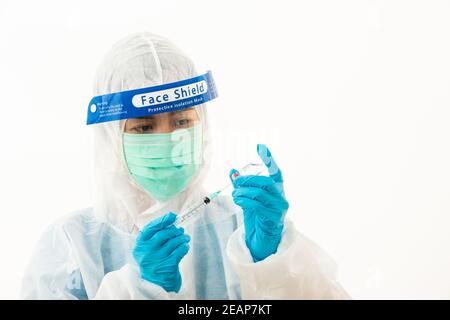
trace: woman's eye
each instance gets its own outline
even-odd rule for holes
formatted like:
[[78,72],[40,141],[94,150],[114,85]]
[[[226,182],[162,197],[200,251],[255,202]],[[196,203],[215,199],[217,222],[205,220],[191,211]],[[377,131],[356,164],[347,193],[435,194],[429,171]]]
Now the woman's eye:
[[144,133],[149,131],[153,128],[149,125],[143,125],[145,126],[140,126],[138,129],[139,132],[143,132]]
[[189,119],[181,119],[177,121],[176,122],[176,126],[187,126],[189,123]]

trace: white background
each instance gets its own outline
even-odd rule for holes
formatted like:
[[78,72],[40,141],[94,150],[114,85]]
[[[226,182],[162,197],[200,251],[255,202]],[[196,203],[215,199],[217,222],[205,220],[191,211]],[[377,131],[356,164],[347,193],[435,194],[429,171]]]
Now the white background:
[[20,281],[34,245],[45,227],[61,215],[92,204],[93,180],[91,130],[84,124],[95,68],[112,44],[129,33],[146,30],[166,36],[186,51],[200,67],[213,69],[221,98],[209,106],[216,144],[215,172],[208,181],[211,186],[237,161],[244,161],[255,153],[255,141],[265,142],[270,147],[284,173],[291,217],[302,231],[329,252],[338,262],[340,282],[354,298],[450,298],[450,18],[450,1],[166,1],[90,1],[84,4],[79,1],[0,1],[0,37],[1,147],[0,298],[15,298],[19,295]]

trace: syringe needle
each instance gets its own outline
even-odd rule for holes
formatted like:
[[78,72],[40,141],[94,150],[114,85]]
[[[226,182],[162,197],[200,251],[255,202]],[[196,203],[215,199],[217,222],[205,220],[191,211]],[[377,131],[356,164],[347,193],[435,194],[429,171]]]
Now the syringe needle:
[[[213,200],[219,196],[224,190],[231,186],[232,186],[232,182],[228,182],[227,184],[220,189],[206,196],[198,203],[190,207],[184,212],[178,215],[174,223],[175,227],[181,224],[188,220],[198,212],[199,212],[201,208],[209,204]],[[264,170],[264,164],[250,163],[245,166],[239,170],[234,173],[231,178],[234,180],[240,175],[260,175]]]

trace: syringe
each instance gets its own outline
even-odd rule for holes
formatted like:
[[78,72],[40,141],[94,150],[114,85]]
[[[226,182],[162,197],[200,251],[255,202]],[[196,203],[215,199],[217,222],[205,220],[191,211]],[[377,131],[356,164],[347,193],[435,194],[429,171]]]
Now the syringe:
[[[217,191],[210,194],[202,198],[202,200],[190,206],[185,212],[178,214],[175,222],[174,223],[175,226],[179,226],[185,223],[202,212],[200,209],[208,205],[213,200],[218,197],[218,195],[233,184],[230,182],[225,185]],[[234,180],[241,175],[259,175],[263,173],[265,169],[265,165],[262,163],[249,163],[243,167],[233,174],[231,178]]]

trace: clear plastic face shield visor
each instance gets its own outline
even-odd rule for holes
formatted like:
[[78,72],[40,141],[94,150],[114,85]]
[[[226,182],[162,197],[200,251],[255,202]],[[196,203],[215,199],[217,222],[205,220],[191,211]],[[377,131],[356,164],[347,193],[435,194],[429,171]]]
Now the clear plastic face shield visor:
[[166,202],[175,197],[186,188],[199,171],[203,163],[205,117],[203,110],[205,103],[216,98],[217,94],[211,71],[202,75],[192,78],[156,86],[108,94],[94,97],[90,102],[89,106],[87,124],[101,125],[101,123],[112,121],[121,121],[123,154],[126,165],[133,181],[152,198],[158,202]]

